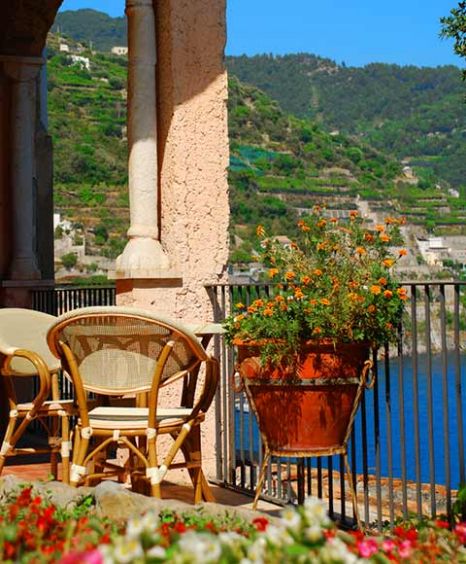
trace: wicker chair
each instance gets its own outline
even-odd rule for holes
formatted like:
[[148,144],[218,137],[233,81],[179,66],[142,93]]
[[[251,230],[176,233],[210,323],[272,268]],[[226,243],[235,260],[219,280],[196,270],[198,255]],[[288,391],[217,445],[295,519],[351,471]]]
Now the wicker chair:
[[[26,309],[14,308],[0,309],[0,375],[3,380],[9,412],[8,422],[0,451],[0,474],[3,469],[7,457],[16,455],[50,453],[51,465],[51,472],[56,478],[59,451],[62,459],[63,481],[68,482],[70,449],[69,436],[69,418],[76,411],[72,400],[61,400],[59,396],[58,377],[60,363],[51,353],[47,345],[46,334],[56,317],[44,313]],[[37,420],[47,430],[48,440],[48,447],[28,446],[16,447],[21,438],[33,420]],[[17,395],[25,395],[27,392],[32,401],[18,403]],[[35,379],[34,384],[28,383],[18,377],[31,377]]]
[[[130,455],[126,463],[126,472],[130,475],[133,487],[143,479],[149,483],[152,495],[160,497],[160,485],[169,468],[187,467],[193,482],[195,502],[213,499],[201,468],[200,426],[215,394],[218,381],[218,362],[208,355],[194,334],[175,322],[143,310],[110,306],[79,309],[60,317],[49,331],[48,342],[53,353],[60,358],[74,385],[80,417],[75,431],[70,483],[74,486],[107,476],[106,470],[98,472],[88,468],[92,463],[106,458],[107,449],[118,444],[129,449]],[[204,385],[192,407],[175,407],[163,409],[158,406],[159,389],[198,371],[202,364],[206,365]],[[148,394],[148,408],[123,405],[111,405],[113,398],[144,394]],[[160,465],[157,452],[157,437],[163,434],[170,434],[174,441]],[[86,400],[87,391],[108,399],[107,404],[90,409]],[[173,460],[180,448],[186,461],[174,464]]]

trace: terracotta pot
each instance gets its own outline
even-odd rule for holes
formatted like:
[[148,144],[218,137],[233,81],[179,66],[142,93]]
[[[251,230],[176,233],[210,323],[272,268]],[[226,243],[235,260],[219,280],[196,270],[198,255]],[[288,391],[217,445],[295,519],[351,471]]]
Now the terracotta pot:
[[275,368],[260,366],[260,344],[252,342],[236,343],[238,354],[238,368],[252,408],[256,415],[263,440],[272,454],[290,455],[317,454],[322,451],[344,452],[350,431],[350,427],[360,399],[360,389],[364,383],[365,363],[370,358],[370,348],[366,343],[342,344],[335,347],[333,343],[306,343],[296,366]]

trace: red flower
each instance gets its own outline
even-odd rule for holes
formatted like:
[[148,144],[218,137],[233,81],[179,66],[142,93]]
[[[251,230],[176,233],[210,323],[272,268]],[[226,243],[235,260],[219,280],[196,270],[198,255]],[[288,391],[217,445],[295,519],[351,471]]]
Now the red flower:
[[269,522],[267,518],[263,517],[257,517],[253,519],[252,523],[256,530],[262,532],[266,530],[269,524]]

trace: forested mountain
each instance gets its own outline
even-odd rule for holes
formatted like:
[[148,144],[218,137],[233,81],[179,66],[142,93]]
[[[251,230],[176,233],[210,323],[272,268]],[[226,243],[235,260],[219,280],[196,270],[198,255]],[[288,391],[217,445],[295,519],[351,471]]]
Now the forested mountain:
[[92,9],[81,9],[74,11],[66,11],[58,13],[51,31],[54,33],[59,33],[72,38],[77,41],[86,43],[99,51],[110,51],[113,46],[127,46],[127,22],[126,17],[113,18],[106,14]]
[[279,102],[285,111],[316,120],[329,130],[337,130],[361,137],[372,145],[401,159],[408,159],[412,165],[424,167],[457,188],[466,185],[466,106],[464,102],[466,91],[459,68],[452,66],[429,68],[380,64],[371,64],[360,68],[338,65],[330,60],[306,54],[279,56],[263,55],[252,57],[227,57],[228,71],[243,82],[257,86]]
[[[461,233],[465,223],[466,200],[448,193],[446,184],[422,168],[407,175],[400,160],[371,145],[364,136],[350,135],[327,128],[317,113],[311,118],[286,112],[280,104],[258,88],[244,84],[231,74],[229,84],[229,123],[231,146],[231,158],[229,175],[233,250],[232,261],[242,261],[251,257],[251,243],[256,223],[264,223],[272,234],[292,234],[296,218],[317,203],[324,202],[330,213],[343,217],[361,201],[369,202],[371,210],[406,215],[412,225],[418,225],[421,231]],[[51,133],[54,139],[55,203],[57,211],[75,224],[83,226],[87,252],[112,258],[120,253],[126,240],[124,234],[128,225],[126,111],[126,81],[127,63],[126,58],[92,51],[68,38],[69,54],[58,49],[64,38],[51,33],[48,44],[49,110]],[[284,80],[292,88],[292,73]],[[436,187],[439,181],[443,188]]]

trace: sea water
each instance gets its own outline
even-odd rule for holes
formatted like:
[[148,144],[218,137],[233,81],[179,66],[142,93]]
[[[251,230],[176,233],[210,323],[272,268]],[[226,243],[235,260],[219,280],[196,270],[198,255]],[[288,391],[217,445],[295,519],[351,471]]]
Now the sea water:
[[[458,371],[455,354],[450,352],[445,355],[431,355],[431,370],[432,393],[430,402],[428,391],[429,376],[427,355],[417,355],[417,395],[415,391],[415,378],[413,372],[413,358],[390,359],[388,375],[381,362],[376,387],[365,394],[364,403],[359,409],[353,432],[354,448],[349,444],[349,453],[355,452],[354,463],[357,473],[375,474],[379,464],[380,477],[402,478],[405,467],[404,477],[408,480],[417,480],[416,461],[421,482],[449,485],[456,489],[464,478],[464,453],[466,449],[466,354],[460,354]],[[235,440],[237,459],[246,461],[257,460],[260,444],[258,429],[246,406],[237,403],[235,413]],[[429,404],[432,410],[432,435],[430,439]],[[416,418],[418,422],[419,446],[416,450]],[[416,417],[415,396],[418,400],[418,412]],[[327,467],[327,458],[323,457],[322,466]],[[463,450],[463,460],[461,461],[461,446]],[[335,460],[333,467],[340,467]],[[364,426],[366,441],[364,445]],[[463,433],[459,432],[462,425]],[[243,432],[239,431],[241,425]]]

